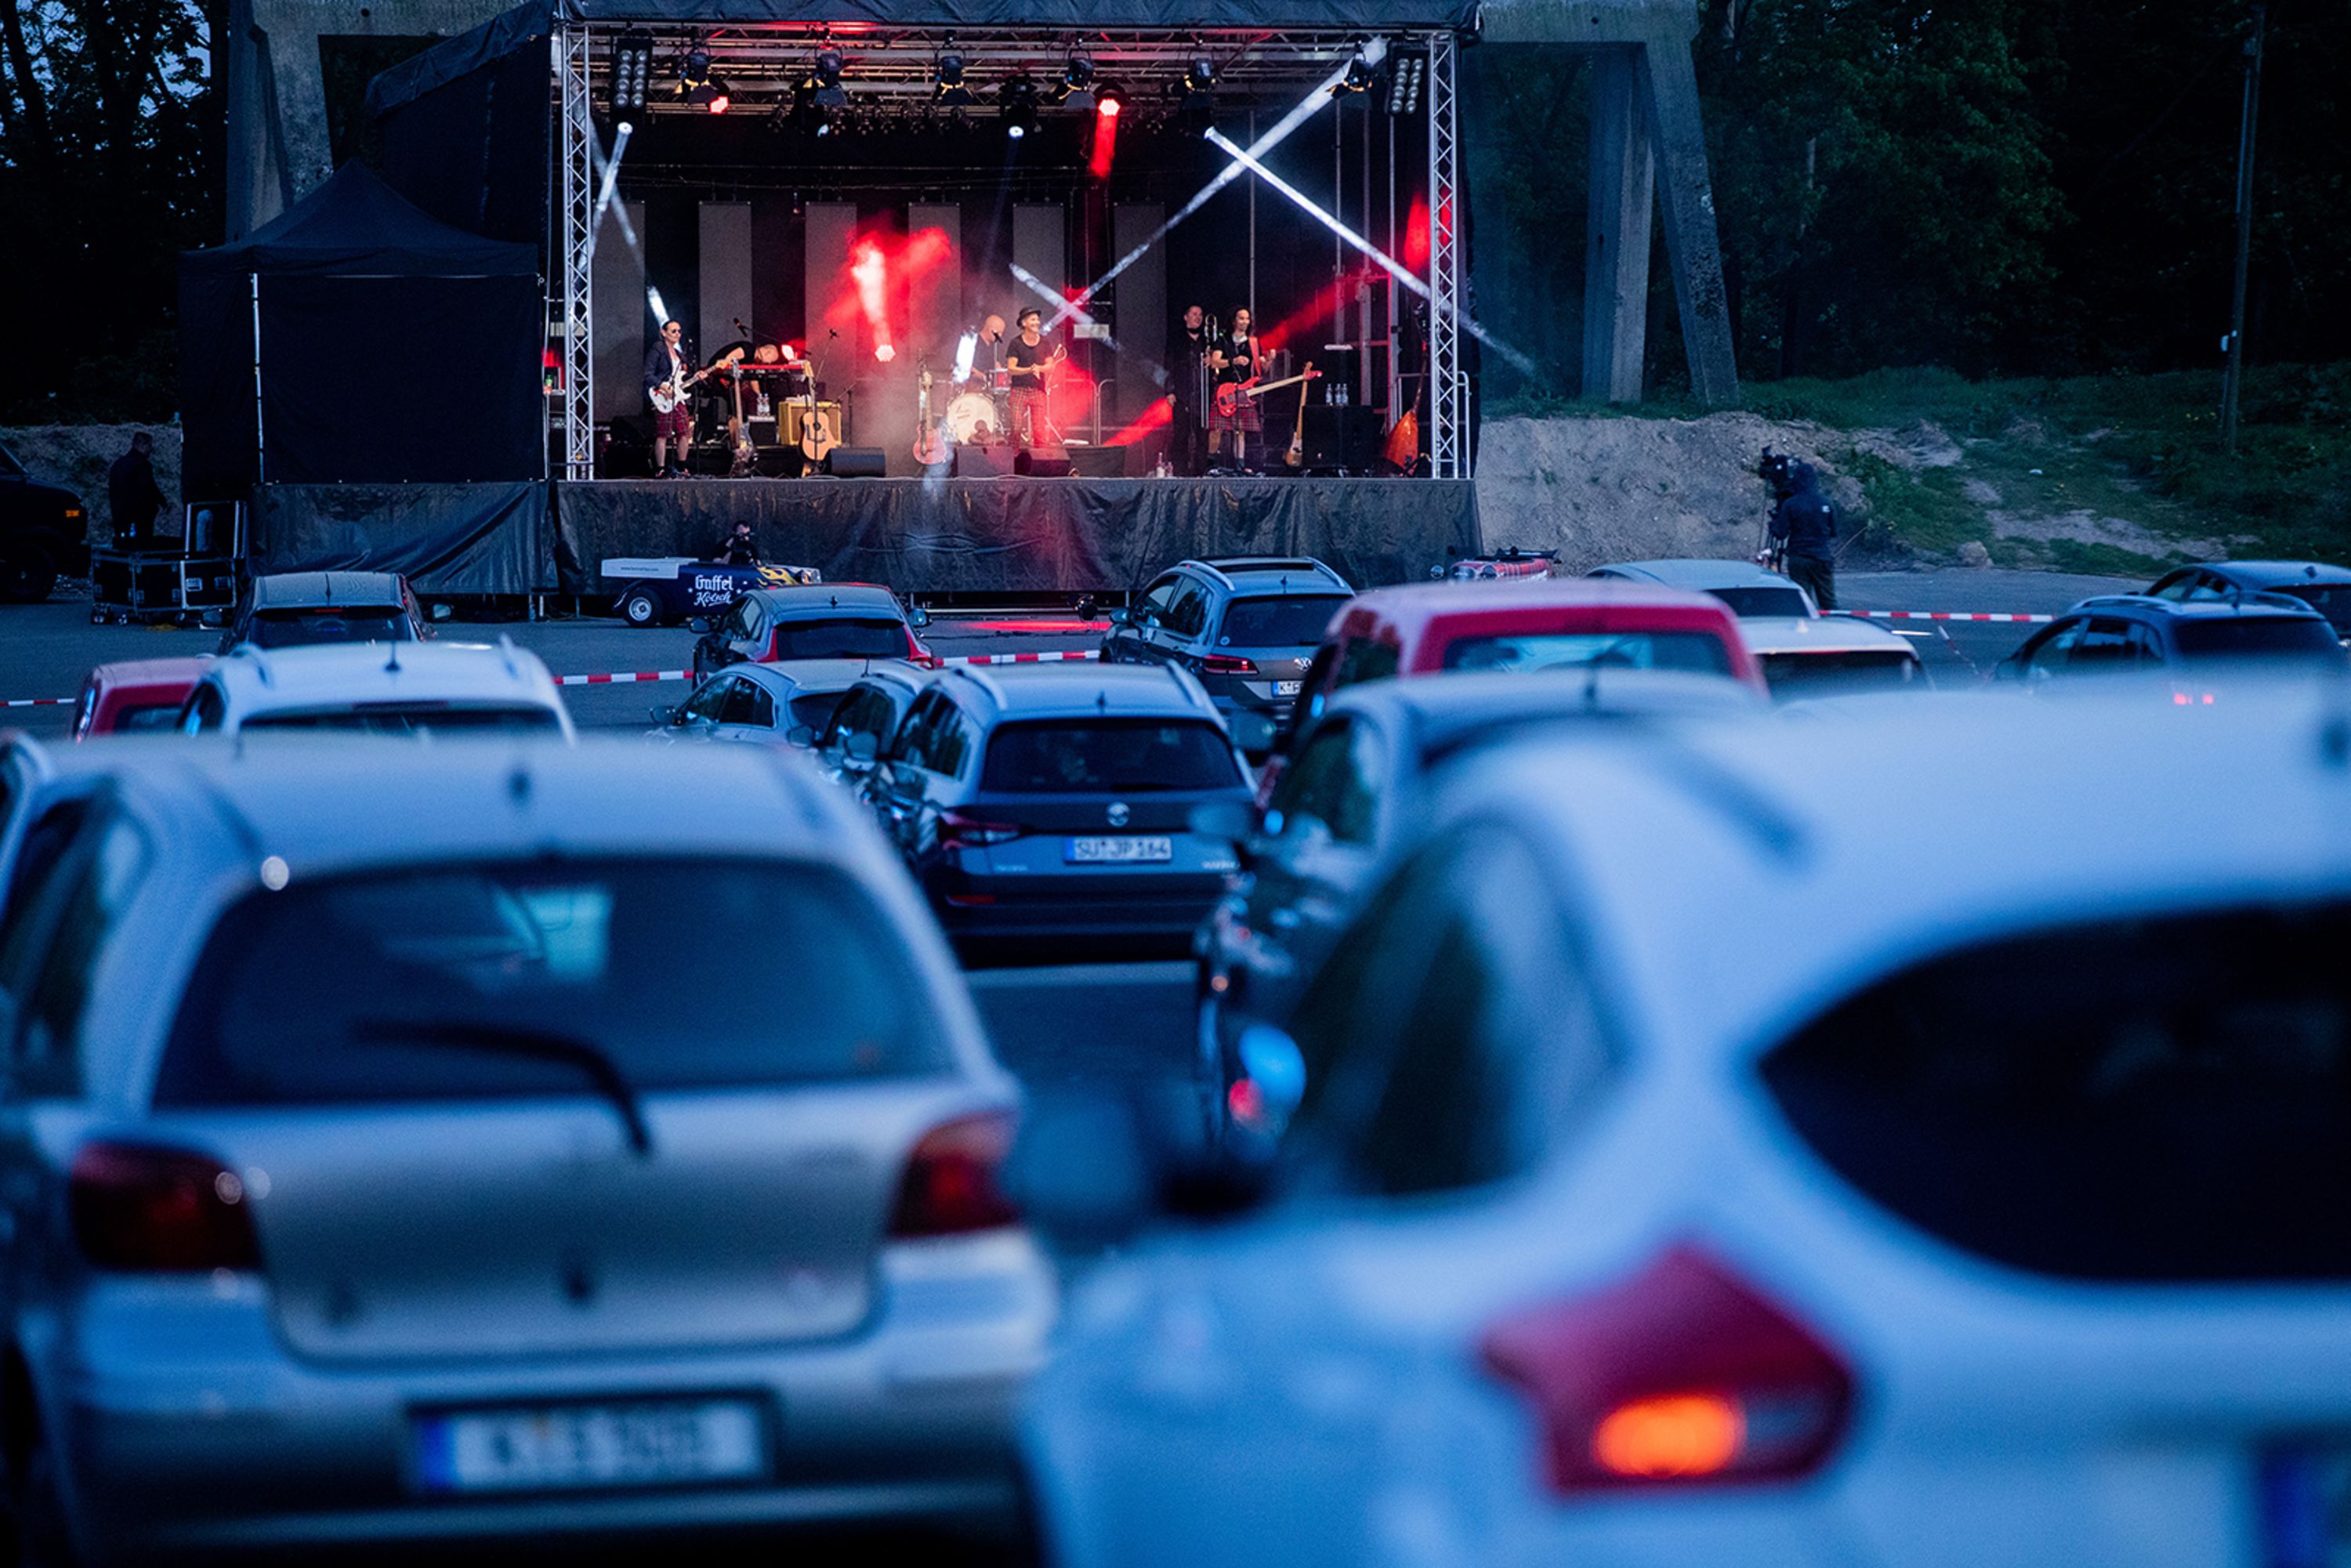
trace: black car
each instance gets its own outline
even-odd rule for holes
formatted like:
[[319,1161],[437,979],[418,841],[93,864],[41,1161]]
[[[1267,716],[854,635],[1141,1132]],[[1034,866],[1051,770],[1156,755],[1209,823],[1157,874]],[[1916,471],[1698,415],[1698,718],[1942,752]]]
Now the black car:
[[2255,663],[2285,670],[2339,672],[2351,665],[2329,620],[2303,601],[2265,591],[2220,600],[2177,601],[2145,595],[2113,595],[2086,599],[2036,633],[1996,668],[1996,677],[2035,685],[2084,674],[2155,674],[2182,666]]
[[2162,577],[2146,591],[2148,597],[2174,602],[2192,603],[2232,601],[2258,592],[2281,595],[2307,603],[2327,618],[2339,638],[2351,642],[2351,568],[2303,561],[2252,560],[2201,564],[2180,568]]
[[47,600],[59,576],[86,577],[89,570],[89,549],[86,533],[86,510],[80,498],[69,490],[32,481],[25,468],[5,447],[0,445],[0,601],[32,603]]
[[[1132,609],[1113,612],[1101,653],[1105,663],[1163,664],[1192,673],[1218,708],[1228,714],[1262,714],[1277,729],[1295,705],[1304,673],[1332,616],[1354,593],[1351,585],[1329,566],[1310,558],[1250,557],[1183,561],[1151,582]],[[1261,750],[1270,743],[1271,729],[1235,727],[1247,750]]]

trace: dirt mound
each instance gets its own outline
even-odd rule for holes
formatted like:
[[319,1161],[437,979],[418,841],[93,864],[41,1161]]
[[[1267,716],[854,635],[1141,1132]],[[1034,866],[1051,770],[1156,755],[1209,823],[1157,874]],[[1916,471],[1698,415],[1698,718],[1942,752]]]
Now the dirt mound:
[[130,450],[131,437],[138,430],[146,429],[154,439],[153,463],[161,486],[171,503],[157,520],[162,533],[176,536],[180,528],[182,434],[178,425],[84,425],[0,426],[0,441],[26,469],[34,481],[67,487],[83,499],[90,540],[103,545],[112,538],[112,521],[107,496],[107,475],[111,464]]
[[[1757,549],[1772,499],[1754,469],[1764,446],[1805,459],[1820,469],[1825,487],[1852,524],[1865,518],[1868,506],[1859,486],[1823,457],[1823,447],[1849,448],[1852,435],[1807,423],[1774,422],[1752,413],[1725,413],[1688,421],[1616,417],[1489,420],[1481,429],[1477,477],[1481,531],[1488,546],[1558,550],[1562,573],[1578,573],[1604,562],[1646,559],[1743,558]],[[1907,442],[1887,433],[1884,446],[1924,464],[1949,443],[1935,431],[1936,441]]]

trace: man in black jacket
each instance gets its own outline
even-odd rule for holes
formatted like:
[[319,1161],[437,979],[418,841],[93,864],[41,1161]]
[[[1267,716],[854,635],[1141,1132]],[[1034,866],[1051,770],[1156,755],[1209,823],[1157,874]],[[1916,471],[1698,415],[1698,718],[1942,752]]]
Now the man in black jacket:
[[1798,585],[1806,590],[1823,612],[1836,609],[1834,580],[1834,542],[1838,530],[1838,514],[1834,502],[1818,488],[1817,473],[1808,462],[1781,459],[1776,464],[1767,453],[1764,470],[1779,499],[1769,522],[1770,538],[1783,554],[1785,573]]
[[152,463],[152,437],[147,431],[135,433],[130,451],[112,465],[109,472],[109,499],[116,548],[132,549],[151,548],[157,543],[155,519],[167,500],[158,483]]

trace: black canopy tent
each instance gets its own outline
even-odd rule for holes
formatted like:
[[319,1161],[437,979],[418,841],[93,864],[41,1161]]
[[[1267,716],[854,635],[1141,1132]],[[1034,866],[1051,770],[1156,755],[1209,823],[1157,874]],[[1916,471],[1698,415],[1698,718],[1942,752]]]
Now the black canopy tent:
[[541,391],[544,294],[536,246],[482,238],[433,219],[357,163],[345,165],[305,200],[241,242],[181,256],[180,311],[186,484],[190,494],[241,495],[256,485],[394,481],[515,481],[546,476]]

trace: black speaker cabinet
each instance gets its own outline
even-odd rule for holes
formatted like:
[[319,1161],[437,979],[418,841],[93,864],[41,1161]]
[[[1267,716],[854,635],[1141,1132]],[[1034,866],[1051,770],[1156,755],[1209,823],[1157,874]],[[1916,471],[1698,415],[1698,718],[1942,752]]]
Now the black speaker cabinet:
[[1065,450],[1061,455],[1050,455],[1041,452],[1021,452],[1015,460],[1015,471],[1019,475],[1037,477],[1067,477],[1072,473],[1072,462]]
[[978,478],[1009,476],[1013,471],[1013,450],[1008,445],[996,444],[987,445],[971,444],[956,446],[953,455],[951,476],[956,478]]
[[1115,478],[1130,476],[1130,455],[1140,449],[1133,445],[1102,445],[1099,446],[1071,446],[1066,449],[1073,472],[1080,476],[1095,478]]
[[[1344,469],[1356,474],[1370,473],[1376,459],[1381,432],[1379,410],[1363,405],[1309,404],[1305,407],[1302,434],[1303,467],[1309,469]],[[1273,448],[1272,433],[1268,434],[1269,450]]]
[[824,461],[825,471],[838,477],[879,478],[885,475],[885,455],[882,448],[842,447],[834,448]]

